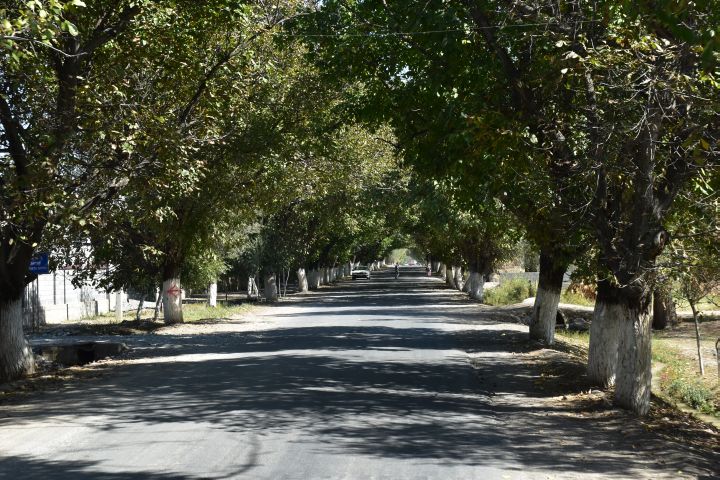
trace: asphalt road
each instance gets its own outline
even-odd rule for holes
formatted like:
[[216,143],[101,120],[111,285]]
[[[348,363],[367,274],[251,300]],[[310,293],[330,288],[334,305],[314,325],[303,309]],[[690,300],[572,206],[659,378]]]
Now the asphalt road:
[[150,478],[159,479],[235,478],[264,479],[465,479],[634,478],[713,478],[718,461],[647,433],[639,422],[622,413],[586,419],[557,405],[536,385],[540,372],[517,347],[525,343],[525,326],[499,322],[487,310],[442,287],[440,280],[424,278],[420,269],[405,269],[397,281],[387,272],[368,280],[349,281],[268,309],[251,322],[213,333],[144,336],[135,340],[131,358],[95,379],[76,381],[61,390],[36,394],[0,408],[0,479],[56,478],[109,480]]

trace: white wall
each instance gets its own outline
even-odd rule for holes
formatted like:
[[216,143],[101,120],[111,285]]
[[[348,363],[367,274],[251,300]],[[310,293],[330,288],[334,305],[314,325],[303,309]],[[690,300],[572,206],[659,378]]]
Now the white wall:
[[[115,293],[107,293],[87,285],[77,288],[72,283],[74,272],[70,270],[59,270],[53,273],[38,275],[36,280],[26,286],[23,301],[24,322],[26,327],[37,325],[60,323],[89,317],[115,310]],[[130,301],[127,294],[123,294],[123,304],[121,308],[125,310],[137,308],[137,301]]]

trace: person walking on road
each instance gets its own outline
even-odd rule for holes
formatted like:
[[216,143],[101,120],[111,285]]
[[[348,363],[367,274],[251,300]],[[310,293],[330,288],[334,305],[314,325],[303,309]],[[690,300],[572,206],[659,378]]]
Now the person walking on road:
[[395,278],[396,280],[399,276],[399,264],[400,263],[396,262],[394,267],[395,273]]

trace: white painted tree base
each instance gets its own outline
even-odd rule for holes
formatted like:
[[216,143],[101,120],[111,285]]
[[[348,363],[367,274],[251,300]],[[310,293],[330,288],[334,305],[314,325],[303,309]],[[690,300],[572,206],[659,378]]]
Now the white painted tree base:
[[590,328],[590,337],[588,363],[588,376],[591,382],[607,388],[613,386],[615,382],[619,343],[621,332],[621,322],[625,315],[622,306],[615,303],[608,303],[598,299],[594,307],[593,318]]
[[308,292],[309,286],[308,279],[304,268],[300,268],[297,270],[298,288],[298,292]]
[[30,347],[24,336],[23,328],[22,299],[18,299],[0,304],[0,383],[6,381],[15,379],[34,372],[34,357]]
[[163,307],[164,323],[168,324],[183,323],[182,300],[182,293],[181,289],[180,278],[171,278],[163,281]]
[[467,284],[467,288],[469,297],[475,300],[482,302],[484,301],[484,280],[483,275],[478,272],[471,272]]
[[642,313],[623,305],[619,331],[619,341],[615,385],[615,403],[619,406],[630,410],[639,415],[645,415],[649,411],[651,388],[651,317],[646,313]]
[[214,282],[209,285],[208,292],[208,303],[210,307],[216,307],[217,305],[217,282]]
[[275,274],[266,274],[264,278],[264,294],[266,302],[275,302],[278,300],[278,296],[277,283]]
[[542,342],[547,345],[552,345],[554,342],[554,337],[558,307],[560,298],[560,291],[551,291],[543,287],[539,286],[536,295],[530,327],[530,338],[534,340]]

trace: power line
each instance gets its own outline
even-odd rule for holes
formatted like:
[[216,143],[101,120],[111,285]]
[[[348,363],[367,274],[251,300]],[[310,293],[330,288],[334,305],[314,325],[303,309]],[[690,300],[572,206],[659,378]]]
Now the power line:
[[[359,33],[300,33],[278,32],[272,32],[272,35],[278,36],[295,37],[315,38],[338,37],[369,37],[410,36],[449,33],[469,33],[489,29],[517,28],[532,27],[546,27],[558,24],[553,22],[543,22],[541,23],[507,24],[508,25],[491,25],[483,27],[469,27],[462,29],[429,30],[425,31],[412,31],[406,32],[382,31]],[[600,20],[579,20],[572,23],[576,24],[600,23]]]

